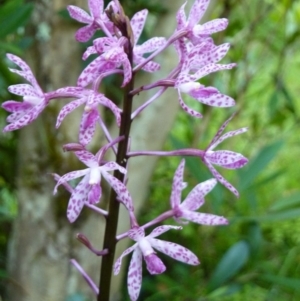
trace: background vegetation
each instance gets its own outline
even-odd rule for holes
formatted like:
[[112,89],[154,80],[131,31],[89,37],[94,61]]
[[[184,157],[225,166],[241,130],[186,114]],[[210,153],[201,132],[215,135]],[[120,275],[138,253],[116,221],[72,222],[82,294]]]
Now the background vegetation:
[[[250,159],[249,165],[238,172],[223,170],[219,171],[238,188],[241,196],[238,200],[219,184],[206,198],[206,204],[200,210],[226,216],[231,220],[228,227],[207,227],[190,224],[179,233],[168,232],[162,238],[185,245],[199,256],[202,265],[194,267],[174,262],[166,256],[160,255],[168,268],[167,273],[154,277],[145,272],[140,300],[154,301],[159,300],[192,301],[199,300],[232,301],[265,300],[300,300],[300,237],[299,140],[300,134],[299,125],[300,103],[299,99],[300,41],[300,3],[296,1],[252,0],[228,0],[217,2],[210,18],[227,17],[230,22],[226,31],[215,36],[215,43],[231,42],[232,47],[225,61],[238,63],[238,67],[232,71],[221,72],[205,79],[205,84],[214,86],[236,99],[238,113],[226,130],[249,126],[249,132],[224,142],[219,148],[240,152]],[[10,98],[6,91],[7,86],[15,82],[15,76],[8,72],[4,54],[9,51],[21,56],[34,38],[25,36],[24,27],[29,19],[33,6],[20,0],[2,2],[0,8],[0,92],[1,102]],[[5,280],[5,252],[10,225],[16,215],[17,207],[14,198],[14,175],[16,134],[0,135],[0,190],[0,277]],[[203,121],[194,120],[180,111],[172,132],[166,144],[166,149],[182,146],[205,148],[217,129],[230,114],[230,110],[211,109],[198,106],[204,113]],[[161,158],[152,181],[147,205],[141,217],[141,224],[169,208],[169,200],[172,178],[180,158]],[[189,185],[184,191],[184,196],[198,183],[212,176],[198,159],[187,158],[185,180]],[[151,4],[154,13],[163,13],[163,8]],[[0,111],[0,124],[3,129],[5,113]],[[145,1],[135,1],[139,10]],[[124,296],[127,288],[124,280]]]

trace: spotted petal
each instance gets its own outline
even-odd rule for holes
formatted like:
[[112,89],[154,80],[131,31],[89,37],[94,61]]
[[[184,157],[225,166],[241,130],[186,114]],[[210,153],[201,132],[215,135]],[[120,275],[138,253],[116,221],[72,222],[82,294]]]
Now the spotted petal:
[[205,158],[211,162],[212,163],[223,167],[229,169],[236,169],[241,168],[248,163],[248,159],[246,158],[242,155],[238,153],[230,151],[224,150],[220,150],[218,151],[207,151],[205,154]]
[[145,24],[146,19],[148,14],[148,10],[147,9],[143,9],[135,14],[132,18],[130,22],[133,31],[135,43],[136,44],[139,39],[140,36]]
[[174,175],[170,200],[171,206],[173,208],[180,205],[181,197],[181,192],[185,187],[184,183],[183,182],[183,175],[184,171],[185,161],[186,160],[182,159]]
[[203,16],[206,11],[209,4],[210,0],[196,0],[193,5],[190,11],[190,13],[187,21],[190,26],[193,26],[199,22]]
[[85,170],[73,171],[66,174],[61,177],[60,178],[55,187],[53,193],[56,194],[58,186],[64,183],[77,178],[82,177],[82,176],[88,174],[90,169],[83,169]]
[[185,200],[181,203],[180,208],[180,209],[185,210],[190,210],[192,211],[196,210],[203,205],[204,201],[204,197],[214,188],[217,183],[218,182],[214,179],[210,179],[195,186],[193,190],[189,193]]
[[79,142],[84,146],[88,145],[91,141],[94,135],[96,128],[96,124],[99,119],[99,113],[96,108],[91,110],[83,113],[80,124],[79,135]]
[[116,178],[107,172],[103,170],[102,174],[103,176],[107,181],[113,189],[114,189],[118,196],[118,200],[130,211],[134,211],[133,202],[132,204],[132,199],[128,190],[124,184]]
[[64,118],[74,110],[78,107],[86,102],[86,98],[84,97],[73,101],[62,107],[57,118],[56,124],[56,128],[58,128],[61,124]]
[[182,246],[175,243],[170,242],[157,239],[153,238],[149,238],[149,241],[153,247],[154,248],[176,260],[192,265],[197,265],[200,263],[196,255],[186,248]]
[[225,30],[227,28],[228,24],[228,20],[224,18],[220,18],[222,19],[215,19],[205,23],[205,24],[200,25],[196,25],[193,29],[193,32],[196,37],[198,37],[202,35],[208,35]]
[[138,244],[136,242],[134,245],[124,251],[121,255],[116,261],[114,265],[114,275],[117,275],[120,271],[121,266],[123,257],[124,257],[129,254],[136,248],[137,248]]
[[142,253],[140,249],[138,248],[137,247],[133,253],[129,266],[127,279],[128,291],[130,298],[132,301],[136,301],[138,298],[140,292],[142,281]]
[[196,111],[185,104],[183,100],[179,91],[178,92],[179,103],[183,110],[187,112],[190,115],[197,118],[202,118],[202,114]]
[[228,221],[224,217],[211,214],[195,212],[187,210],[182,210],[182,213],[181,218],[183,218],[192,222],[197,223],[203,225],[224,225],[228,224]]
[[225,179],[213,166],[210,162],[210,161],[204,158],[203,162],[205,163],[211,172],[212,174],[217,180],[219,182],[234,194],[238,197],[239,197],[239,194],[236,188]]
[[[212,150],[213,149],[222,142],[227,139],[234,136],[241,134],[245,132],[247,132],[248,128],[246,127],[242,128],[240,128],[240,129],[228,132],[221,137],[216,140],[214,138],[214,143],[210,144],[208,150]],[[230,118],[226,124],[232,119]]]
[[189,92],[190,97],[191,96],[200,102],[207,105],[217,107],[231,107],[235,105],[235,101],[230,97],[226,95],[220,93],[216,88],[212,87],[207,87],[203,88],[201,87],[198,89],[196,89]]
[[179,226],[163,225],[165,226],[160,226],[155,228],[147,237],[148,238],[153,238],[158,236],[170,230],[170,229],[174,229],[179,230],[183,228]]
[[79,215],[87,199],[88,192],[90,188],[90,186],[88,183],[89,176],[87,174],[78,184],[72,193],[68,204],[67,211],[67,217],[71,223],[75,221]]
[[71,17],[76,20],[82,23],[88,24],[92,22],[93,20],[89,14],[85,11],[77,6],[70,5],[66,7]]

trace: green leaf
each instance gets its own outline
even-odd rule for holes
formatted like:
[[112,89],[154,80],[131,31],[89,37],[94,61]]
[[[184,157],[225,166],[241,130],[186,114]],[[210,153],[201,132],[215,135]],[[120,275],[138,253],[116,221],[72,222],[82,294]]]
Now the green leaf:
[[257,154],[255,158],[250,160],[250,162],[247,166],[247,167],[240,171],[239,172],[239,177],[241,180],[239,184],[239,190],[240,192],[251,186],[256,176],[265,169],[268,164],[274,159],[284,143],[282,140],[280,140],[266,146]]
[[260,275],[259,278],[266,281],[271,282],[278,285],[287,287],[299,292],[300,292],[300,279],[296,278],[291,278],[280,276],[269,274],[262,274],[264,275]]
[[300,191],[296,192],[291,195],[284,197],[281,198],[273,204],[270,208],[271,211],[280,211],[287,208],[300,205]]
[[243,222],[248,221],[267,222],[274,222],[279,221],[296,218],[299,218],[300,214],[300,208],[298,209],[294,209],[283,211],[279,213],[273,213],[262,216],[254,216],[236,217],[230,220],[233,222]]
[[217,288],[225,282],[232,278],[233,276],[237,274],[239,270],[243,267],[248,260],[249,256],[249,246],[247,242],[243,241],[239,241],[230,248],[225,254],[218,264],[208,284],[209,292]]
[[0,269],[0,278],[7,278],[8,275],[6,271],[2,269]]
[[28,21],[31,14],[34,8],[33,3],[30,3],[22,4],[22,1],[11,1],[6,5],[0,9],[0,38],[4,38],[7,34],[14,33],[19,27],[24,26],[27,21]]
[[3,50],[4,50],[4,52],[14,53],[16,55],[21,56],[23,52],[22,51],[19,47],[11,43],[8,43],[0,41],[0,49]]

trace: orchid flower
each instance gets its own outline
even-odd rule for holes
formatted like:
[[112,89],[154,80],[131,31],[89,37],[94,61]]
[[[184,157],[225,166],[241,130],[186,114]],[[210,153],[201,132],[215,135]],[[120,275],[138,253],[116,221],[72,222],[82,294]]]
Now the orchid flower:
[[126,173],[126,169],[114,162],[109,162],[99,167],[99,158],[86,150],[81,151],[73,151],[79,160],[85,164],[88,168],[83,170],[73,171],[62,176],[58,181],[54,189],[54,195],[57,191],[58,186],[68,181],[84,176],[82,180],[77,185],[73,192],[72,191],[67,210],[67,216],[70,222],[74,222],[79,215],[85,203],[94,204],[98,203],[102,194],[102,190],[100,184],[102,175],[110,185],[116,192],[119,200],[129,211],[133,211],[133,207],[130,195],[125,185],[116,178],[108,173],[108,171],[117,170],[124,174]]
[[186,183],[183,182],[183,175],[185,160],[183,159],[179,165],[176,171],[174,176],[171,196],[170,201],[174,214],[174,219],[179,223],[186,223],[181,220],[182,218],[189,221],[204,225],[217,225],[228,224],[228,221],[223,217],[210,214],[194,212],[196,210],[204,204],[204,199],[205,195],[209,193],[215,186],[217,182],[214,178],[201,183],[196,186],[188,195],[184,201],[180,204],[181,198],[181,191],[186,187]]
[[85,104],[84,112],[83,113],[80,124],[79,137],[79,142],[84,146],[88,144],[91,140],[94,134],[96,128],[96,124],[100,117],[98,109],[98,105],[102,105],[108,108],[112,111],[115,116],[116,120],[118,126],[120,126],[121,120],[121,111],[111,100],[107,98],[101,93],[79,87],[65,87],[67,88],[62,88],[55,91],[58,96],[63,97],[75,97],[79,98],[73,101],[72,101],[63,107],[60,112],[57,118],[56,127],[57,128],[59,127],[65,117],[78,107],[83,104]]
[[[112,69],[117,68],[121,65],[123,66],[124,76],[122,87],[126,85],[131,78],[132,70],[127,56],[124,51],[123,47],[126,42],[124,39],[119,39],[115,36],[113,37],[106,37],[95,39],[92,46],[88,47],[83,55],[83,59],[87,59],[92,54],[99,54],[101,55],[97,58],[86,67],[78,78],[78,85],[85,87],[94,80],[102,73]],[[133,61],[136,65],[141,63],[146,59],[142,57],[146,53],[150,53],[161,47],[166,43],[166,39],[161,37],[155,37],[148,40],[141,45],[137,45],[138,40],[144,27],[148,12],[145,8],[144,10],[140,11],[133,16],[130,22],[132,29],[134,38],[133,53]],[[153,72],[159,70],[160,64],[150,61],[142,69],[149,72]]]
[[[108,33],[113,31],[113,26],[112,24],[103,10],[104,8],[104,0],[88,0],[88,4],[91,15],[90,16],[87,12],[80,8],[72,5],[69,5],[67,8],[71,17],[76,20],[87,25],[81,28],[76,32],[75,37],[77,41],[82,42],[87,42],[94,34],[98,29],[109,29]],[[112,4],[111,2],[108,6]]]
[[28,125],[35,120],[48,104],[50,100],[50,97],[42,91],[33,74],[29,66],[20,58],[12,54],[7,54],[7,58],[14,63],[19,66],[21,70],[13,69],[9,68],[11,72],[16,73],[25,78],[31,85],[27,84],[20,84],[12,85],[8,87],[9,92],[18,95],[23,96],[23,102],[9,100],[3,103],[2,106],[3,108],[12,114],[7,117],[7,122],[11,124],[6,126],[2,131],[5,132],[16,130]]
[[198,24],[201,19],[206,11],[208,7],[210,0],[196,0],[192,6],[189,15],[187,19],[184,9],[186,4],[185,2],[179,10],[176,17],[177,21],[177,30],[183,29],[188,30],[187,38],[195,45],[202,41],[207,37],[212,34],[226,29],[228,24],[228,20],[223,18],[210,21],[203,24]]
[[213,166],[213,164],[229,169],[236,169],[241,168],[248,163],[248,159],[243,156],[242,154],[231,151],[225,150],[220,150],[214,151],[215,147],[217,147],[220,143],[229,138],[243,133],[249,129],[246,127],[240,129],[228,132],[221,137],[222,133],[229,122],[233,118],[233,114],[229,119],[224,122],[207,148],[201,157],[203,162],[205,163],[215,178],[223,185],[232,192],[233,192],[238,198],[239,194],[235,187],[231,184],[222,176],[219,173]]
[[132,74],[132,69],[127,55],[125,52],[123,47],[128,41],[126,38],[122,37],[119,39],[116,37],[104,37],[96,39],[93,43],[94,45],[89,47],[83,55],[83,59],[85,59],[90,55],[96,53],[102,54],[93,61],[83,70],[78,79],[77,84],[82,87],[86,86],[93,81],[102,73],[106,71],[114,69],[123,66],[124,80],[123,78],[122,88],[130,81]]
[[114,274],[117,275],[120,270],[123,257],[134,251],[129,266],[127,282],[130,299],[133,301],[137,300],[141,288],[142,280],[142,256],[146,263],[147,269],[152,275],[163,273],[166,269],[166,267],[156,254],[155,249],[171,257],[176,260],[192,265],[198,265],[200,262],[194,253],[184,247],[174,243],[162,240],[154,238],[171,229],[180,229],[182,227],[165,225],[166,226],[160,226],[156,228],[146,237],[143,228],[132,228],[128,233],[128,237],[137,242],[134,245],[124,251],[116,261],[114,267]]
[[[177,88],[179,101],[181,106],[186,112],[192,116],[200,118],[203,116],[200,113],[187,106],[182,99],[181,93],[186,93],[201,103],[211,106],[220,107],[230,107],[235,105],[235,101],[230,97],[221,93],[214,87],[206,87],[198,82],[196,81],[209,74],[221,70],[230,69],[236,66],[236,64],[217,64],[226,54],[229,49],[230,45],[227,43],[217,46],[210,42],[203,42],[190,50],[182,64],[182,70],[175,82],[174,88]],[[189,73],[194,70],[198,70],[192,74]]]
[[[154,37],[148,40],[140,45],[136,45],[139,39],[145,24],[146,19],[148,14],[148,10],[144,9],[136,13],[132,18],[130,22],[132,29],[134,37],[133,58],[133,62],[137,65],[141,63],[146,59],[143,56],[144,54],[153,52],[165,45],[166,41],[165,37]],[[145,71],[150,72],[154,72],[160,69],[160,65],[155,62],[151,61],[141,68]]]

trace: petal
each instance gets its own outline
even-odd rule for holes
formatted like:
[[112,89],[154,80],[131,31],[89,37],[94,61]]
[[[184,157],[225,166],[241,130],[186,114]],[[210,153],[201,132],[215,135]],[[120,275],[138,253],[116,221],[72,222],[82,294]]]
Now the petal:
[[193,29],[193,34],[197,37],[201,36],[202,35],[209,35],[217,32],[222,31],[226,29],[228,25],[228,20],[224,18],[220,18],[222,19],[215,19],[205,23],[201,25],[196,25]]
[[124,257],[130,253],[139,246],[138,245],[136,242],[135,244],[124,251],[121,255],[116,261],[114,265],[114,275],[117,275],[119,273],[121,266],[123,257]]
[[174,208],[180,205],[181,197],[181,191],[183,190],[184,186],[182,185],[183,183],[183,175],[184,171],[185,161],[186,160],[182,159],[174,175],[172,187],[172,190],[170,200],[171,208]]
[[138,41],[145,24],[146,19],[148,14],[148,10],[147,9],[143,9],[135,14],[134,15],[130,21],[130,22],[133,32],[135,44],[137,44],[137,40]]
[[115,47],[116,44],[117,46],[117,42],[116,38],[112,37],[101,37],[103,38],[98,38],[93,41],[93,44],[95,48],[98,53],[102,53],[113,47]]
[[58,128],[61,124],[63,120],[65,117],[79,106],[83,104],[88,100],[84,97],[73,101],[62,107],[57,118],[56,124],[56,128]]
[[220,61],[227,53],[230,47],[230,43],[227,43],[217,46],[210,42],[205,42],[200,44],[201,47],[197,51],[193,50],[190,52],[196,52],[191,64],[193,68],[198,69],[203,67],[208,64],[214,64]]
[[129,192],[124,184],[116,178],[104,171],[102,171],[102,174],[103,176],[107,181],[110,185],[115,191],[117,193],[118,197],[117,199],[130,211],[134,211],[133,202],[132,204],[132,199]]
[[185,8],[186,2],[180,7],[180,8],[177,13],[176,15],[177,25],[177,30],[178,30],[184,27],[186,23],[186,16],[184,8]]
[[248,159],[246,158],[242,155],[238,153],[230,151],[225,150],[222,150],[218,151],[207,151],[205,154],[205,158],[211,162],[212,163],[224,167],[222,168],[232,169],[236,169],[241,168],[248,163]]
[[175,243],[170,242],[157,239],[153,238],[150,238],[149,240],[152,246],[159,251],[167,255],[176,260],[192,265],[197,265],[200,263],[196,255],[186,248],[182,246]]
[[187,112],[190,115],[197,118],[202,118],[202,114],[194,110],[186,105],[181,97],[181,95],[178,91],[179,103],[183,110]]
[[77,30],[76,34],[75,35],[76,40],[80,42],[86,42],[90,40],[96,31],[97,29],[95,25],[93,24],[89,24],[91,25],[87,25]]
[[6,119],[8,123],[14,123],[18,122],[18,121],[21,117],[25,115],[32,110],[33,106],[28,107],[30,108],[25,108],[23,109],[12,113],[11,115],[7,116],[7,119]]
[[88,145],[91,141],[94,135],[96,128],[97,120],[99,120],[99,115],[98,110],[94,109],[88,112],[84,112],[81,119],[79,133],[79,142],[84,146]]
[[131,261],[129,266],[127,279],[128,291],[130,298],[132,301],[136,301],[138,298],[140,292],[142,281],[142,254],[138,247],[137,247],[133,253]]
[[228,221],[224,217],[211,214],[201,213],[191,211],[187,210],[184,210],[183,209],[181,218],[183,218],[192,222],[194,222],[203,225],[224,225],[228,224]]
[[246,127],[243,128],[240,128],[240,129],[228,132],[218,139],[212,144],[211,143],[208,149],[208,150],[212,150],[213,149],[218,145],[225,140],[229,138],[243,133],[248,131],[248,128]]
[[202,88],[201,86],[201,88],[193,90],[188,94],[200,102],[207,105],[217,107],[231,107],[235,105],[235,101],[230,97],[226,95],[222,94],[216,89],[212,87],[208,87]]
[[43,95],[43,93],[38,84],[29,66],[20,58],[19,57],[12,54],[7,54],[7,58],[21,68],[22,71],[14,69],[9,69],[10,71],[18,74],[23,77],[32,84],[36,91],[39,95]]
[[76,151],[74,152],[78,159],[82,162],[87,166],[91,168],[92,167],[98,166],[98,163],[95,157],[91,152],[84,150],[80,151]]
[[66,174],[61,177],[55,186],[53,193],[56,194],[58,186],[64,183],[77,178],[80,177],[84,176],[82,175],[87,175],[87,173],[89,173],[90,168],[82,170],[77,171],[73,171]]
[[124,77],[123,82],[121,87],[123,87],[127,85],[131,79],[132,77],[132,70],[130,62],[128,59],[127,54],[126,56],[124,52],[124,60],[122,61]]
[[115,65],[114,64],[110,62],[104,61],[102,57],[98,57],[87,66],[82,72],[79,77],[77,81],[77,85],[81,87],[85,87],[95,80],[101,73],[106,71],[107,67],[111,67],[112,70]]
[[211,172],[212,174],[217,180],[220,183],[224,186],[234,194],[238,197],[239,197],[239,194],[236,188],[227,181],[213,166],[208,160],[204,159],[203,161],[207,166]]
[[180,206],[181,211],[182,210],[192,210],[192,211],[196,210],[201,206],[203,205],[204,201],[204,197],[214,188],[217,183],[218,182],[214,179],[210,179],[195,186],[194,188],[188,195],[184,201]]
[[88,4],[91,15],[95,18],[93,19],[99,18],[103,11],[104,5],[104,1],[102,0],[88,0]]
[[37,93],[40,91],[36,91],[31,85],[27,84],[15,84],[17,85],[12,85],[8,87],[8,91],[11,93],[22,96],[26,95],[27,96],[42,96],[43,98],[43,94],[41,95]]
[[54,91],[51,93],[53,94],[58,98],[71,97],[80,98],[89,94],[90,90],[87,90],[81,87],[67,86],[68,87],[61,88]]
[[102,94],[99,94],[94,98],[95,102],[96,102],[102,105],[103,105],[108,108],[112,111],[116,119],[117,125],[120,126],[121,122],[121,114],[122,110],[117,107],[111,100],[107,98]]
[[193,26],[199,22],[206,11],[209,4],[210,0],[196,0],[193,5],[190,11],[190,13],[187,21],[190,26]]
[[6,126],[3,130],[3,132],[11,131],[19,129],[33,122],[39,115],[47,105],[48,104],[44,101],[41,102],[41,103],[33,107],[30,111],[25,114],[20,118],[13,123],[10,123],[12,124]]
[[7,102],[2,103],[1,107],[4,109],[9,112],[20,112],[25,111],[31,108],[32,108],[33,105],[29,103],[25,102],[21,102],[12,100],[5,101]]
[[91,55],[94,54],[98,53],[97,52],[96,48],[93,46],[89,46],[83,54],[82,59],[85,60]]
[[163,37],[153,37],[145,42],[141,45],[135,46],[133,52],[134,50],[134,54],[141,55],[145,53],[150,53],[162,47],[166,44],[166,39]]
[[210,146],[206,149],[213,149],[212,145],[216,145],[215,146],[217,145],[215,144],[218,139],[219,139],[223,132],[226,127],[233,117],[234,117],[235,113],[231,115],[221,126],[217,132],[213,139],[209,145]]
[[85,202],[87,199],[88,192],[90,188],[90,186],[88,183],[88,175],[86,175],[78,184],[71,195],[71,197],[68,204],[67,211],[67,216],[70,222],[74,222],[76,220],[80,213],[83,207]]
[[194,81],[198,80],[203,77],[209,74],[222,70],[226,70],[234,68],[236,65],[235,63],[229,64],[217,64],[211,63],[213,64],[208,64],[206,65],[194,74],[192,77]]
[[107,163],[102,166],[101,165],[101,169],[107,172],[107,171],[118,170],[122,173],[125,174],[127,173],[127,170],[123,167],[116,163],[116,162],[111,161]]
[[82,23],[83,23],[87,24],[92,23],[93,19],[91,17],[87,12],[80,8],[76,6],[70,5],[66,7],[71,17],[72,18]]
[[153,238],[158,236],[162,234],[171,229],[181,230],[183,228],[179,226],[163,225],[165,226],[160,226],[154,229],[147,237],[148,238]]

